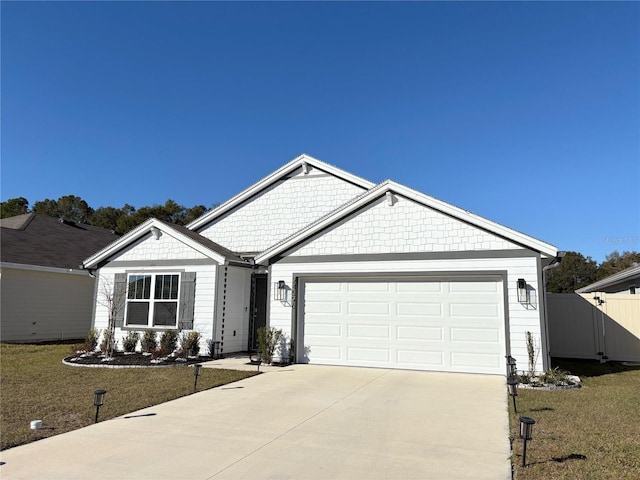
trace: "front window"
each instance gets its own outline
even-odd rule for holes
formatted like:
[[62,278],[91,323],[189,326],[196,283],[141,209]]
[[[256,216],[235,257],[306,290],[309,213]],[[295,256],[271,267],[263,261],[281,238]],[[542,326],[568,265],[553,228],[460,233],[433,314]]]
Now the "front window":
[[179,274],[131,274],[128,279],[126,325],[131,326],[156,327],[175,327],[177,323],[179,279]]

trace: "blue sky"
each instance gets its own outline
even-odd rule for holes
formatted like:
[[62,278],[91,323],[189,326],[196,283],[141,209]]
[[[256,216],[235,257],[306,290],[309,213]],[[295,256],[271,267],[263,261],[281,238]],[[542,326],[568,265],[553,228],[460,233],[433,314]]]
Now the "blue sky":
[[92,206],[153,205],[171,199],[186,206],[223,202],[303,152],[377,183],[388,178],[565,249],[578,251],[601,262],[611,250],[640,250],[640,2],[408,2],[298,2],[1,2],[1,200],[23,196],[31,202],[68,195],[79,195]]

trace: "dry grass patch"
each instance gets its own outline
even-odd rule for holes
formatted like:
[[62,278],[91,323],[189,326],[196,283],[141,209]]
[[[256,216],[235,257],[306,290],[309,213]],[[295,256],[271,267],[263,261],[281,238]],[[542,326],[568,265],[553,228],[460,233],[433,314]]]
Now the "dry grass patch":
[[[624,367],[618,364],[599,365],[593,362],[579,362],[557,361],[557,366],[580,376],[584,386],[579,389],[552,391],[519,390],[517,400],[518,414],[513,413],[513,406],[510,402],[510,421],[514,455],[513,459],[517,480],[539,479],[604,480],[640,479],[640,416],[637,411],[640,406],[640,367]],[[518,437],[519,419],[520,415],[534,418],[536,422],[533,432],[533,440],[527,444],[527,466],[522,468],[522,442]]]
[[[70,353],[70,345],[18,345],[0,344],[0,428],[1,434],[0,449],[5,449],[76,429],[93,423],[96,409],[93,405],[93,392],[100,387],[107,390],[104,406],[100,410],[100,421],[112,418],[187,395],[192,393],[194,381],[193,368],[183,366],[167,368],[129,369],[85,368],[62,365],[62,359]],[[198,381],[198,391],[237,381],[255,375],[256,372],[210,369],[203,369]],[[30,421],[36,419],[43,420],[43,430],[30,430]]]

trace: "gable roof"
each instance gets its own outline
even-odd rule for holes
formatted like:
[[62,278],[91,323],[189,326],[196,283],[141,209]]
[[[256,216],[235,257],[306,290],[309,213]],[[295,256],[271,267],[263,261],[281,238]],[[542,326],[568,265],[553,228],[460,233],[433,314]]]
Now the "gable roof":
[[182,242],[206,256],[221,264],[231,261],[242,263],[247,263],[245,260],[227,249],[208,239],[184,227],[168,223],[155,218],[150,218],[129,232],[119,239],[84,260],[82,266],[87,269],[97,268],[111,257],[125,248],[129,245],[157,229]]
[[67,269],[78,269],[83,259],[87,256],[113,242],[118,236],[109,230],[93,226],[81,224],[41,214],[30,213],[0,220],[1,234],[1,241],[0,260],[4,263]]
[[549,257],[554,257],[558,254],[556,247],[514,230],[432,197],[390,180],[387,180],[378,185],[309,225],[288,238],[271,247],[255,257],[255,262],[261,264],[290,249],[377,199],[390,192],[400,195],[432,209],[481,229],[499,236]]
[[601,291],[600,289],[607,288],[616,284],[637,279],[640,279],[640,265],[637,265],[630,267],[591,284],[574,291],[577,293],[589,293]]
[[375,184],[369,181],[321,161],[305,154],[301,154],[283,166],[217,207],[207,212],[197,219],[187,225],[187,229],[197,230],[218,218],[222,215],[268,188],[296,170],[307,165],[328,173],[336,177],[358,186],[365,190],[372,188]]

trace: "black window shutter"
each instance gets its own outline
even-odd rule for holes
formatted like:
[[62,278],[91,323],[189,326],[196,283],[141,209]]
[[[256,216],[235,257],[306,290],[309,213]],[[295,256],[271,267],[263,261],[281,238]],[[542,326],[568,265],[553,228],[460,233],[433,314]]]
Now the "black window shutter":
[[114,280],[114,285],[113,300],[118,307],[116,312],[115,327],[120,327],[120,328],[124,326],[124,321],[126,302],[126,298],[119,298],[119,296],[125,296],[126,292],[127,274],[123,273],[116,273]]
[[189,330],[193,329],[194,317],[195,289],[196,273],[194,272],[183,272],[181,281],[180,304],[180,320],[178,323],[178,328],[182,330],[184,329]]

